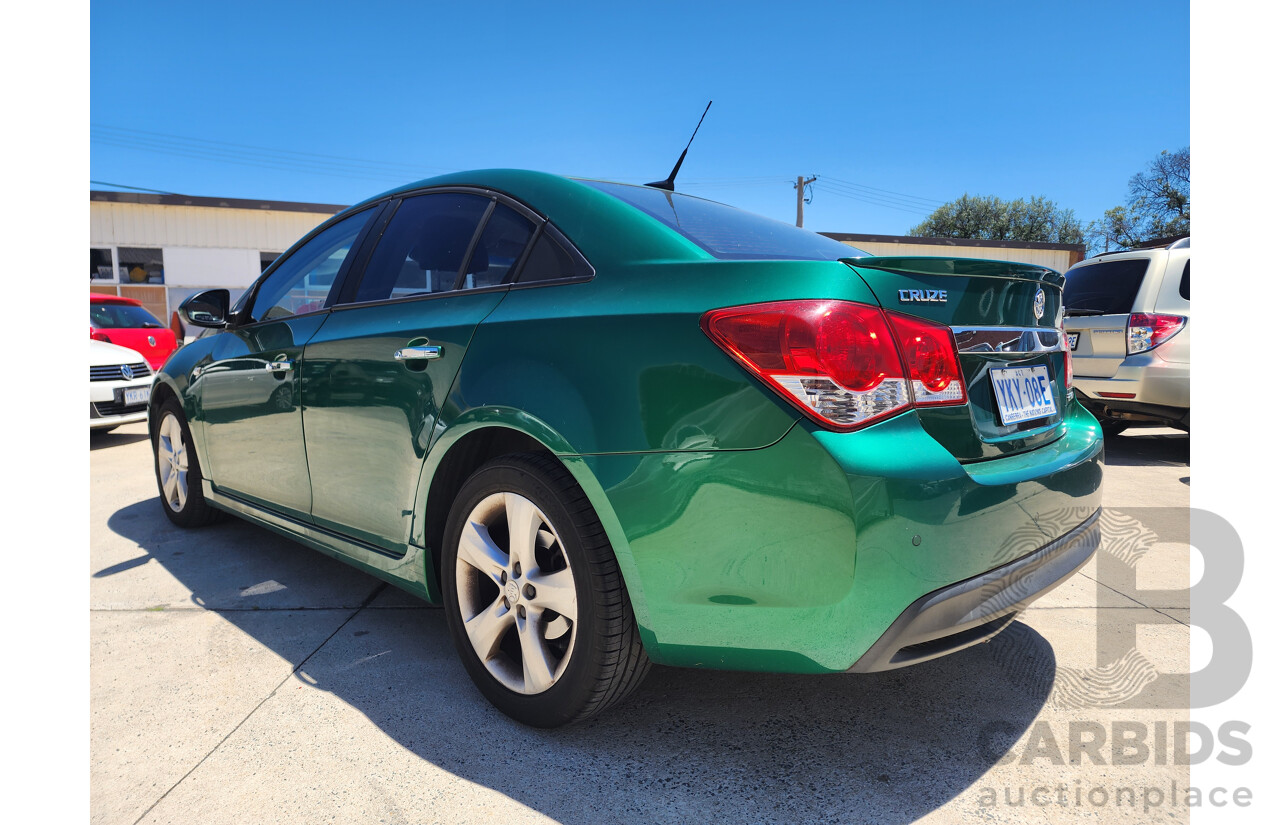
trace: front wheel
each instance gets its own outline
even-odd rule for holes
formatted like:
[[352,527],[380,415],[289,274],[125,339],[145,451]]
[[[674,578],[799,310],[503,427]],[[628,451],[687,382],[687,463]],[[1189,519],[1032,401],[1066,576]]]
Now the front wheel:
[[448,623],[456,646],[470,677],[490,702],[509,716],[531,726],[549,728],[583,720],[622,700],[640,684],[649,667],[615,557],[589,501],[564,467],[549,456],[526,454],[502,457],[485,465],[468,479],[455,500],[446,529],[441,579]]
[[223,514],[206,503],[203,496],[201,471],[184,413],[176,398],[169,398],[158,409],[159,422],[152,434],[156,476],[161,502],[167,516],[173,523],[183,527],[201,526],[219,520]]

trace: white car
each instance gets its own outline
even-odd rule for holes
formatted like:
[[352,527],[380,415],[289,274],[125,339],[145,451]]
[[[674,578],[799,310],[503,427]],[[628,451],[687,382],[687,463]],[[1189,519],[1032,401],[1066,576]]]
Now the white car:
[[90,339],[90,429],[104,432],[123,424],[145,421],[154,376],[142,354],[125,347]]
[[1067,271],[1064,291],[1065,327],[1071,354],[1075,390],[1081,403],[1097,417],[1105,434],[1114,435],[1133,425],[1161,425],[1190,431],[1190,241],[1189,236],[1166,246],[1116,253],[1106,253],[1076,264]]

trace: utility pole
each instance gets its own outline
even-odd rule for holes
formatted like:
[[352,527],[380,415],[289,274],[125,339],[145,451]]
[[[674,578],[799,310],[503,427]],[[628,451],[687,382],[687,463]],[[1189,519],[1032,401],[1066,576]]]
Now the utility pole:
[[803,209],[805,201],[804,196],[804,187],[816,181],[818,176],[816,175],[807,179],[802,175],[797,177],[797,181],[795,186],[797,193],[797,208],[796,227],[803,227]]

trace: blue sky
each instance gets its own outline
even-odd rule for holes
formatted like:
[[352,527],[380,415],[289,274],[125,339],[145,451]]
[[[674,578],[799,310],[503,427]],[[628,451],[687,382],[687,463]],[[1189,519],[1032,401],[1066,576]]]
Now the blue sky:
[[963,193],[1050,197],[1086,222],[1124,200],[1127,180],[1161,151],[1189,145],[1189,9],[1185,3],[1150,2],[1045,4],[1020,2],[646,3],[624,8],[602,3],[256,3],[186,4],[137,2],[91,5],[90,179],[195,195],[348,203],[411,180],[462,168],[515,167],[641,183],[666,177],[708,99],[716,100],[681,172],[679,189],[793,222],[795,175],[819,175],[805,227],[822,231],[903,234],[936,206]]

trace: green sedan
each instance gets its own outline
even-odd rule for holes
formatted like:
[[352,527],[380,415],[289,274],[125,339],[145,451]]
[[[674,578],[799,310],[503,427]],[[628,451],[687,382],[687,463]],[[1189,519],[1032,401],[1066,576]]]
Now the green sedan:
[[566,178],[521,170],[450,174],[394,190],[340,212],[283,254],[233,307],[225,289],[193,295],[180,310],[187,323],[215,330],[177,351],[157,377],[148,414],[160,497],[169,519],[192,528],[231,513],[286,535],[443,607],[460,657],[478,688],[499,710],[524,723],[547,728],[582,720],[624,700],[654,663],[675,666],[803,673],[868,672],[915,664],[987,640],[1013,622],[1019,610],[1084,566],[1098,546],[1102,443],[1098,424],[1073,397],[1059,273],[1027,264],[948,258],[872,257],[825,237],[716,203],[656,188]]

